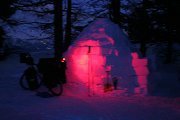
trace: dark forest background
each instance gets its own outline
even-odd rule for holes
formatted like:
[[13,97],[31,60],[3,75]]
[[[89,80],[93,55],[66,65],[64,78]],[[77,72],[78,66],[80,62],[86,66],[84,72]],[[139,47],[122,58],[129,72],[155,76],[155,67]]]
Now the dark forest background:
[[[140,50],[143,58],[146,56],[146,51],[150,46],[155,45],[159,46],[161,55],[165,57],[164,62],[169,63],[180,56],[180,52],[173,49],[173,45],[177,43],[179,44],[179,37],[178,35],[179,31],[180,5],[180,1],[176,0],[110,0],[97,0],[81,1],[79,2],[75,0],[1,0],[0,3],[0,53],[1,55],[7,52],[9,49],[6,41],[8,40],[13,41],[16,36],[13,39],[6,28],[14,28],[19,25],[29,25],[31,29],[39,29],[45,34],[40,37],[30,35],[27,41],[34,39],[38,41],[45,41],[49,40],[53,41],[54,51],[54,57],[62,57],[62,53],[67,50],[68,47],[71,43],[84,28],[95,19],[104,17],[109,18],[125,30],[131,40],[132,43],[139,43],[140,45],[139,51]],[[35,21],[20,19],[18,17],[13,17],[18,11],[29,13],[37,19]]]

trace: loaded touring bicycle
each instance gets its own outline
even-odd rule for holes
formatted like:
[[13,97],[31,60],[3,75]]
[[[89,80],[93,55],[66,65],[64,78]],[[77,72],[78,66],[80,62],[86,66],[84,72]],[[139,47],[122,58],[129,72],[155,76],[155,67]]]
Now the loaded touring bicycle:
[[66,63],[64,58],[58,60],[54,58],[40,58],[39,62],[38,64],[34,64],[34,61],[32,56],[28,53],[21,53],[20,56],[20,62],[23,63],[27,64],[28,66],[24,71],[24,72],[20,78],[19,83],[22,88],[26,90],[36,90],[42,85],[46,86],[48,89],[52,94],[53,95],[58,96],[62,94],[63,90],[63,84],[66,83],[65,68],[66,70]]

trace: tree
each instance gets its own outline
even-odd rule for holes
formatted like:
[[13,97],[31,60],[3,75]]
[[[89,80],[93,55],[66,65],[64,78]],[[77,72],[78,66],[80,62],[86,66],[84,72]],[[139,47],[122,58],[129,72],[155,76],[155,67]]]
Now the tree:
[[8,18],[9,18],[9,16],[13,14],[15,11],[16,10],[12,7],[10,6],[17,0],[6,0],[4,1],[0,1],[0,19],[5,20]]
[[60,58],[62,57],[63,49],[64,51],[63,40],[63,24],[62,9],[63,9],[62,0],[54,0],[53,5],[54,3],[54,48],[55,56],[56,58]]
[[6,34],[5,33],[2,27],[0,27],[0,48],[4,47],[3,46],[4,38],[2,37]]
[[173,54],[173,43],[179,39],[178,35],[179,33],[179,24],[180,12],[179,8],[180,4],[179,1],[172,2],[170,1],[166,1],[156,0],[156,4],[160,6],[161,10],[163,10],[163,14],[162,12],[161,17],[164,16],[162,17],[166,19],[163,19],[158,17],[157,20],[158,21],[164,24],[163,26],[160,26],[165,28],[161,31],[165,33],[164,37],[164,41],[167,42],[166,58],[165,62],[167,63],[171,63],[172,62]]
[[67,50],[67,49],[71,43],[71,38],[72,40],[71,35],[71,25],[72,27],[71,19],[72,11],[71,13],[72,5],[72,1],[70,0],[68,0],[67,16],[66,19],[66,25],[65,38],[65,50]]
[[120,0],[112,0],[110,4],[110,8],[112,16],[112,20],[116,23],[120,23],[120,2],[121,4]]
[[148,5],[149,5],[147,1],[141,1],[143,2],[139,4],[134,10],[131,14],[128,21],[129,21],[128,26],[129,24],[128,29],[128,31],[131,38],[136,40],[136,41],[140,42],[140,51],[142,55],[142,57],[145,57],[146,55],[146,43],[149,42],[152,37],[151,34],[151,22],[150,17],[148,13]]
[[[33,40],[35,39],[41,41],[46,45],[51,44],[53,44],[54,50],[54,57],[57,58],[61,58],[64,49],[63,40],[63,0],[39,0],[35,1],[31,0],[27,1],[22,0],[18,0],[18,1],[15,5],[17,9],[23,12],[26,14],[33,16],[35,18],[37,18],[36,21],[32,19],[28,20],[27,19],[23,20],[22,19],[18,20],[16,20],[17,24],[22,25],[29,25],[31,27],[29,29],[40,31],[42,35],[37,35],[35,36],[30,34],[29,37],[30,37],[29,40]],[[54,42],[47,42],[49,41],[53,40],[52,41]],[[27,35],[29,34],[28,32]]]
[[139,17],[138,22],[140,22],[139,27],[138,31],[139,29],[141,33],[140,37],[139,35],[140,45],[140,51],[142,55],[142,57],[145,57],[146,55],[146,48],[147,50],[146,45],[149,40],[150,42],[151,36],[151,31],[150,33],[151,29],[151,24],[150,17],[148,13],[148,2],[144,0],[143,0],[142,5],[142,7],[138,9],[139,11],[138,10],[139,14]]
[[[23,49],[28,50],[32,50],[49,49],[47,50],[53,49],[53,42],[54,38],[53,34],[54,30],[53,21],[53,13],[54,15],[53,6],[53,1],[51,0],[18,0],[11,6],[15,8],[16,8],[16,13],[10,18],[8,20],[11,24],[11,26],[9,28],[8,37],[11,39],[14,46]],[[36,41],[36,45],[32,44]],[[18,29],[21,28],[23,29]]]
[[167,45],[166,49],[167,48],[164,52],[166,57],[166,62],[168,63],[172,62],[173,50],[172,46],[175,40],[178,39],[179,28],[178,24],[179,18],[178,16],[180,15],[179,10],[179,1],[169,2],[171,1],[153,0],[144,0],[139,3],[132,9],[130,14],[128,17],[128,30],[130,37],[136,41],[139,41],[141,44],[141,50],[142,54],[145,49],[143,44],[146,43],[151,43],[155,44],[159,42],[168,44]]
[[16,10],[12,7],[10,6],[17,0],[6,0],[2,2],[1,0],[0,5],[0,48],[2,48],[5,40],[4,37],[6,34],[3,27],[3,24],[8,24],[8,19],[15,11]]

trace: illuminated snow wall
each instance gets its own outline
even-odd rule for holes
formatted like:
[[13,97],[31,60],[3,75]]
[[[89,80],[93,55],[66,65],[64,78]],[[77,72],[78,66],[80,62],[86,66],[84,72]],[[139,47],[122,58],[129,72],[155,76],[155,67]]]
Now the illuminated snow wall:
[[132,55],[133,58],[132,61],[132,65],[134,69],[135,73],[137,77],[138,88],[137,86],[135,89],[135,93],[138,94],[142,95],[146,95],[148,94],[148,90],[147,86],[148,86],[147,80],[148,82],[147,76],[149,75],[149,71],[147,65],[148,67],[148,62],[147,58],[140,58],[138,54],[135,52],[130,54]]
[[80,35],[77,39],[69,48],[65,55],[67,62],[67,72],[66,70],[68,84],[69,84],[71,89],[75,88],[74,91],[78,91],[79,90],[89,94],[95,94],[103,92],[104,84],[108,82],[112,84],[112,77],[118,77],[118,87],[128,93],[136,93],[138,85],[138,78],[135,70],[132,64],[132,59],[129,42],[126,36],[122,30],[115,24],[111,22],[107,19],[99,19],[89,25]]

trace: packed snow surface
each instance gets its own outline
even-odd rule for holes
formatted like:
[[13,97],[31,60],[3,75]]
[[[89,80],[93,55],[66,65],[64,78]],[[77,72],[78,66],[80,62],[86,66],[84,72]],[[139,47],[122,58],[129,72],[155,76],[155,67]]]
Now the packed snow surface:
[[[62,96],[56,97],[47,97],[40,96],[34,91],[26,91],[22,89],[19,85],[19,78],[26,66],[19,63],[19,59],[17,54],[9,56],[6,61],[0,61],[0,120],[180,120],[180,97],[173,98],[153,96],[139,96],[129,95],[131,96],[123,95],[119,95],[117,90],[112,93],[108,92],[100,96],[96,95],[92,96],[77,94],[73,94],[65,85],[64,88],[65,90]],[[49,56],[49,54],[43,54],[41,53],[42,56]],[[46,88],[42,90],[47,91]]]

